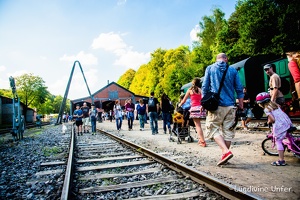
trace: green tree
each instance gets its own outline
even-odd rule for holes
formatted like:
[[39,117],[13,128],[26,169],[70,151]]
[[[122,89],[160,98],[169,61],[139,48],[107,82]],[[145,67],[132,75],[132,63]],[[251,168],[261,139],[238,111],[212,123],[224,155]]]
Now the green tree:
[[246,57],[264,54],[276,54],[278,55],[283,54],[287,51],[298,50],[300,45],[299,13],[300,7],[299,1],[293,0],[288,2],[280,0],[240,0],[237,4],[235,12],[231,16],[228,21],[228,29],[222,31],[219,41],[221,48],[228,53],[230,60],[234,60],[236,62]]
[[120,85],[127,89],[129,89],[130,86],[134,78],[136,71],[132,69],[127,70],[122,76],[121,76],[117,82]]
[[145,84],[145,79],[146,81],[148,75],[152,73],[151,72],[149,69],[147,64],[143,64],[145,65],[140,66],[135,75],[129,88],[129,90],[136,94],[142,95],[146,96],[149,95],[149,91],[151,86]]
[[199,22],[200,30],[200,32],[196,35],[199,39],[199,41],[195,42],[193,45],[193,49],[191,55],[192,62],[199,65],[198,66],[197,74],[202,74],[207,66],[215,62],[215,57],[220,51],[220,47],[219,49],[220,44],[218,40],[217,39],[222,30],[226,29],[227,25],[227,21],[224,18],[225,14],[218,8],[214,8],[212,16],[206,16],[202,17],[202,21]]
[[0,89],[0,95],[3,96],[10,98],[12,98],[12,91],[7,89]]
[[[23,104],[24,103],[25,107],[24,110],[26,114],[27,111],[28,107],[35,108],[36,108],[41,104],[45,102],[47,97],[50,93],[48,91],[44,81],[41,77],[37,76],[33,76],[35,75],[31,74],[24,74],[20,76],[15,78],[16,85],[18,96],[19,94],[20,100]],[[25,114],[25,118],[26,118],[26,115]]]

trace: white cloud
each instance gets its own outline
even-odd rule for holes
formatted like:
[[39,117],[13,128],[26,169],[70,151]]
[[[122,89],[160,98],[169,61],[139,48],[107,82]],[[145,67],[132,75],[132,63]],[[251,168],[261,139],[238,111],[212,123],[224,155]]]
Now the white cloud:
[[199,37],[198,39],[197,35],[200,31],[200,27],[201,26],[197,25],[191,30],[190,35],[190,40],[193,41],[199,41]]
[[20,76],[24,74],[29,74],[30,72],[26,70],[18,70],[20,71],[16,71],[13,73],[9,73],[7,74],[9,78],[11,76],[15,78],[15,77]]
[[67,56],[66,54],[62,57],[59,59],[62,61],[75,62],[77,60],[83,65],[96,65],[98,64],[98,60],[97,57],[96,57],[92,54],[84,53],[84,51],[81,51],[76,55]]
[[7,79],[4,80],[0,79],[0,89],[10,89],[10,86],[9,79],[5,80]]
[[101,33],[97,38],[93,40],[92,47],[94,49],[99,49],[99,48],[103,49],[107,51],[112,51],[114,52],[120,49],[125,49],[127,46],[123,41],[120,35],[116,34],[112,32],[108,32],[110,33]]
[[47,60],[47,57],[45,56],[40,56],[40,59],[43,60]]
[[2,72],[6,70],[6,68],[3,64],[1,67],[0,65],[0,72]]
[[102,49],[106,51],[112,52],[114,54],[118,57],[116,61],[115,59],[114,65],[117,65],[122,66],[128,68],[132,68],[136,69],[143,64],[147,63],[150,59],[150,53],[146,53],[133,51],[133,47],[128,45],[123,41],[122,36],[126,34],[117,34],[113,32],[108,32],[110,33],[102,33],[95,39],[93,41],[92,45],[91,45],[93,49]]
[[113,63],[116,65],[125,66],[128,68],[138,69],[141,65],[147,63],[150,59],[150,53],[141,53],[134,51],[128,51],[121,54],[120,53],[120,57]]

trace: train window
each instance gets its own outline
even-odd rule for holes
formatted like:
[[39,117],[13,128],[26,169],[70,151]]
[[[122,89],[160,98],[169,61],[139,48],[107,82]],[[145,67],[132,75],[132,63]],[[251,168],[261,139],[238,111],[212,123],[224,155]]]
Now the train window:
[[289,76],[290,74],[289,70],[288,69],[287,63],[287,59],[284,59],[280,60],[276,63],[278,71],[277,74],[281,76]]

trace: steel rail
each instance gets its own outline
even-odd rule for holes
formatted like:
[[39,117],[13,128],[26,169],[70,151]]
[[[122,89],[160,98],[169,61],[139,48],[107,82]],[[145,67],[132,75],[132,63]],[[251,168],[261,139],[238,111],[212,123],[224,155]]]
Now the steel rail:
[[196,170],[183,164],[165,157],[154,152],[150,150],[136,144],[130,142],[117,136],[99,129],[97,130],[102,133],[135,150],[168,167],[175,171],[180,173],[200,184],[204,185],[213,191],[229,199],[244,199],[242,200],[251,199],[263,199],[255,194],[250,193],[235,185],[229,184],[221,180],[216,179],[216,178]]
[[72,175],[73,165],[74,145],[75,137],[74,128],[71,128],[71,138],[70,143],[69,154],[66,171],[63,186],[61,196],[61,200],[68,200],[69,198],[70,190],[70,186]]

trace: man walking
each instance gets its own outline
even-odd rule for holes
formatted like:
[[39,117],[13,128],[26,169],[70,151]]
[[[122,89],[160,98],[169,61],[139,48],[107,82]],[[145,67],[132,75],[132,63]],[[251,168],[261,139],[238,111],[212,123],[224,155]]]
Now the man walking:
[[219,88],[222,77],[227,67],[228,67],[223,86],[220,93],[219,108],[215,111],[208,111],[206,118],[206,137],[212,139],[212,137],[221,149],[222,153],[221,159],[216,165],[224,165],[227,161],[233,157],[232,152],[228,149],[230,149],[231,141],[234,137],[234,130],[231,129],[235,122],[236,107],[235,106],[235,91],[237,95],[239,109],[243,109],[243,86],[241,83],[236,69],[227,65],[228,59],[225,53],[221,53],[217,55],[216,62],[206,68],[205,75],[202,85],[202,92],[204,97],[209,91],[217,93]]
[[146,109],[148,114],[149,112],[150,126],[152,131],[152,135],[158,134],[158,120],[159,104],[158,100],[154,96],[154,92],[151,92],[149,97],[148,102],[146,105]]
[[89,133],[88,127],[89,123],[89,109],[90,111],[89,107],[88,107],[86,102],[84,102],[82,108],[81,106],[82,113],[83,111],[83,116],[82,120],[84,133]]
[[80,133],[82,136],[82,118],[83,114],[79,104],[77,104],[76,107],[76,109],[73,114],[73,118],[75,118],[75,123],[77,127],[77,133],[79,137]]

